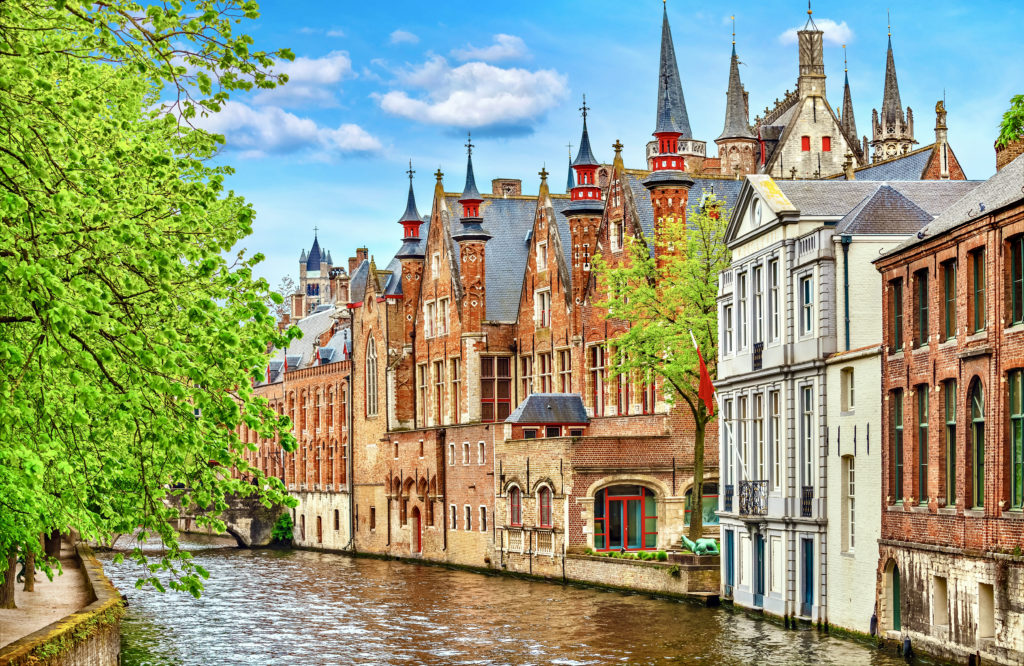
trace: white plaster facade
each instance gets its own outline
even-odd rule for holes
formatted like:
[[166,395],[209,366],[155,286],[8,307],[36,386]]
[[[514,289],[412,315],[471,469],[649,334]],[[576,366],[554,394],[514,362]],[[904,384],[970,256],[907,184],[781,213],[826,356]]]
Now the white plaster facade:
[[[290,494],[299,502],[293,510],[293,541],[296,546],[300,547],[338,551],[352,548],[349,520],[350,516],[350,498],[348,492],[294,491]],[[318,517],[320,526],[318,533]]]

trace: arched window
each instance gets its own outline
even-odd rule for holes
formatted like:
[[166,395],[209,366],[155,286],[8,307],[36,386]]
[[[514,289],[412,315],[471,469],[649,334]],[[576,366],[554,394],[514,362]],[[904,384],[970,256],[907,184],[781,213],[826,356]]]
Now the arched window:
[[984,400],[983,389],[980,381],[976,380],[972,386],[969,400],[971,420],[971,447],[972,469],[972,491],[973,507],[980,508],[984,506],[984,473],[985,451],[985,433]]
[[374,341],[371,335],[368,341],[366,355],[366,412],[367,416],[376,416],[378,412],[377,377],[377,354]]
[[326,424],[328,428],[332,428],[334,424],[334,393],[333,388],[328,390],[327,397],[327,401]]
[[515,526],[522,526],[521,498],[521,490],[517,487],[512,487],[509,492],[510,525]]
[[547,528],[552,527],[552,493],[550,488],[546,486],[542,486],[539,490],[538,495],[539,521],[539,526]]
[[652,550],[657,548],[657,508],[655,495],[650,489],[637,485],[617,485],[603,489],[596,494],[594,506],[594,546],[596,550]]

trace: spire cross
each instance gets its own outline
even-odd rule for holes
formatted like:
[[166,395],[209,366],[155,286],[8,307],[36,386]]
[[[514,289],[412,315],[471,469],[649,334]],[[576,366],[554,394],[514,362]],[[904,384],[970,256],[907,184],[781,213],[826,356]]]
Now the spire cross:
[[546,166],[542,166],[542,169],[538,174],[541,178],[542,183],[546,181],[547,177],[549,174],[546,170]]
[[434,174],[438,182],[440,183],[443,177],[443,174],[440,168],[440,166]]
[[573,145],[570,141],[567,145],[569,157],[569,160],[572,161],[572,147]]
[[613,143],[613,148],[616,154],[620,154],[623,147],[623,145],[618,138],[614,144]]
[[583,103],[579,110],[581,110],[584,121],[586,121],[587,113],[590,108],[587,106],[585,92],[583,95]]
[[471,133],[467,131],[467,144],[465,144],[465,147],[467,147],[469,157],[470,155],[471,157],[472,149],[474,146],[471,141]]
[[316,226],[314,226],[314,230],[315,238],[317,237],[318,231],[318,227]]
[[413,178],[413,174],[416,172],[412,169],[411,162],[411,158],[409,161],[409,168],[406,172],[408,175],[411,183]]

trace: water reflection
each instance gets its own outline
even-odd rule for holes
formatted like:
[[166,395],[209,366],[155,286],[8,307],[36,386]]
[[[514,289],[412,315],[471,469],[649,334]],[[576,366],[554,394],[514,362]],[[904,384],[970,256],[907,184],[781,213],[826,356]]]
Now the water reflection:
[[814,631],[786,631],[774,624],[734,612],[628,594],[469,573],[441,568],[299,551],[243,550],[222,547],[224,542],[190,544],[197,562],[212,572],[201,600],[177,593],[134,589],[135,564],[113,564],[109,554],[103,556],[108,574],[131,601],[123,627],[123,665],[144,664],[494,664],[703,663],[713,664],[784,663],[847,664],[898,664],[904,662],[859,643],[829,638]]

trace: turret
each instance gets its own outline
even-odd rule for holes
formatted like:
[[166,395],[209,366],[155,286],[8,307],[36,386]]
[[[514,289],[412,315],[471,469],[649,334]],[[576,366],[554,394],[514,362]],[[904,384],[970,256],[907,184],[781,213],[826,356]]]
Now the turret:
[[873,110],[872,117],[872,161],[888,159],[910,152],[917,142],[914,138],[912,109],[907,107],[905,116],[902,109],[892,46],[891,25],[889,29],[886,63],[886,70],[881,111]]
[[743,87],[740,78],[735,42],[735,31],[733,31],[733,39],[724,128],[722,133],[716,140],[720,161],[722,175],[738,177],[756,172],[757,140],[749,126],[746,92]]
[[463,290],[462,324],[464,333],[480,332],[486,315],[486,297],[485,244],[492,237],[482,226],[483,221],[480,210],[483,199],[476,186],[472,160],[472,151],[473,145],[470,139],[467,143],[467,169],[465,186],[459,201],[462,207],[462,215],[460,219],[460,227],[451,237],[460,245],[460,272]]
[[826,98],[825,77],[823,58],[823,33],[815,24],[812,17],[812,11],[809,6],[807,11],[808,19],[803,29],[797,32],[799,49],[799,73],[797,89],[800,99],[812,96]]
[[[690,126],[677,63],[672,36],[667,14],[667,5],[663,5],[663,21],[660,52],[659,67],[658,101],[656,111],[656,141],[648,145],[648,163],[655,170],[658,156],[666,156],[670,164],[673,158],[686,163],[679,167],[691,172],[698,172],[702,170],[706,152],[706,143],[693,138]],[[665,142],[658,138],[659,134],[664,136]]]
[[422,260],[424,256],[424,243],[420,237],[420,230],[422,219],[417,208],[413,187],[413,176],[415,172],[412,168],[410,159],[408,172],[409,186],[406,209],[398,222],[403,227],[403,244],[396,256],[399,260],[408,259]]

